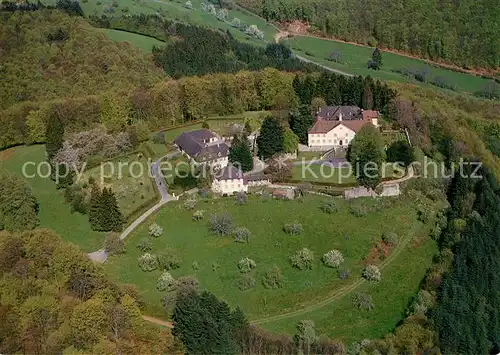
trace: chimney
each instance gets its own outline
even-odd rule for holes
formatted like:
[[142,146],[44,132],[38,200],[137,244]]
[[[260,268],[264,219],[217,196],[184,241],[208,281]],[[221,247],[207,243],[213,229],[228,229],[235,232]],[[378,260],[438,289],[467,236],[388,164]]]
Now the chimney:
[[339,115],[339,121],[342,121],[342,112],[340,112]]

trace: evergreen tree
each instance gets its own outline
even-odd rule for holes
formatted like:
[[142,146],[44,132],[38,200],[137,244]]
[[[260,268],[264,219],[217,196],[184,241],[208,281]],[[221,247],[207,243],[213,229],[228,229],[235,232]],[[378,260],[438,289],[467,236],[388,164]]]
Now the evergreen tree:
[[55,155],[63,146],[64,127],[63,123],[58,114],[54,113],[49,115],[46,127],[46,131],[45,135],[46,139],[46,149],[47,157],[50,162]]
[[373,97],[372,92],[370,88],[370,86],[365,86],[365,87],[362,99],[362,108],[366,110],[372,110],[373,108]]
[[253,158],[247,136],[244,133],[240,139],[236,134],[234,137],[231,146],[228,159],[234,165],[240,167],[243,172],[251,171],[253,168]]
[[291,129],[299,139],[299,142],[303,144],[307,144],[308,140],[308,130],[313,126],[315,118],[313,116],[308,105],[301,105],[298,110],[290,113],[289,124]]
[[409,166],[414,160],[414,152],[413,148],[409,146],[409,144],[405,141],[397,141],[392,143],[387,150],[387,161],[392,162],[401,162],[405,166]]
[[243,313],[239,310],[231,311],[226,302],[220,301],[212,294],[206,291],[201,294],[192,291],[181,295],[177,301],[173,316],[174,326],[172,333],[183,342],[187,354],[235,354],[239,352],[238,346],[236,340],[239,334],[243,333],[249,325]]
[[375,49],[372,54],[372,61],[376,67],[374,68],[377,69],[377,70],[381,68],[383,64],[382,60],[382,56],[380,51],[379,48],[375,48]]
[[98,185],[94,182],[91,188],[91,192],[90,205],[88,214],[89,218],[89,222],[91,226],[91,229],[97,231],[101,230],[100,218],[101,208],[101,198],[102,192]]
[[259,137],[257,139],[258,153],[263,159],[267,159],[278,153],[283,152],[284,134],[283,128],[277,119],[273,117],[267,117],[262,124]]
[[113,231],[117,232],[122,230],[123,221],[123,217],[119,209],[116,198],[114,194],[110,188],[103,188],[101,195],[99,206],[99,223],[102,231]]

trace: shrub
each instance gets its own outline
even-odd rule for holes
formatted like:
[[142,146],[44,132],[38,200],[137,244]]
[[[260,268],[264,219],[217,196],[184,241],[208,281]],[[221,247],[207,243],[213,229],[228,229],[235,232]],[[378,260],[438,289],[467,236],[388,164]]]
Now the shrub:
[[379,269],[376,265],[367,265],[363,271],[362,276],[366,279],[370,281],[380,281],[381,277],[381,273]]
[[193,7],[192,3],[190,2],[192,1],[187,0],[184,6],[184,7],[191,10]]
[[338,271],[338,275],[341,280],[345,280],[349,278],[350,276],[350,270],[345,269],[341,269]]
[[154,223],[149,226],[149,235],[153,237],[160,237],[163,233],[163,228],[162,228],[156,223]]
[[357,293],[353,296],[352,301],[353,305],[357,308],[363,310],[370,310],[374,308],[374,304],[373,303],[372,298],[370,295],[362,293]]
[[293,223],[288,223],[284,225],[283,230],[286,233],[292,235],[298,235],[302,233],[303,229],[302,224],[295,222]]
[[191,197],[190,197],[184,202],[183,207],[187,210],[192,210],[196,207],[197,201],[195,197],[193,196]]
[[397,245],[398,241],[398,237],[396,233],[392,232],[387,232],[382,235],[382,238],[383,242],[390,246],[394,246]]
[[228,235],[232,233],[234,229],[233,218],[227,213],[223,213],[219,214],[215,214],[210,217],[209,223],[209,227],[211,231],[215,234],[219,236],[223,236]]
[[334,267],[334,268],[338,267],[344,262],[344,258],[341,252],[337,250],[330,250],[330,251],[323,255],[322,260],[325,265],[329,267]]
[[104,244],[104,248],[106,252],[112,255],[115,254],[120,254],[125,252],[125,246],[123,241],[120,237],[119,234],[111,232],[106,237]]
[[237,282],[237,286],[241,291],[245,291],[249,289],[255,288],[256,284],[256,282],[255,278],[249,275],[243,275]]
[[197,261],[193,261],[192,266],[192,267],[195,272],[199,270],[199,265]]
[[428,309],[432,307],[434,303],[434,299],[431,293],[425,290],[420,290],[417,295],[413,298],[407,311],[407,315],[409,316],[421,313],[424,314]]
[[152,250],[153,246],[151,240],[150,242],[149,238],[142,238],[139,243],[138,242],[137,248],[143,252],[147,252]]
[[248,196],[247,195],[245,192],[239,191],[241,192],[237,192],[235,196],[235,201],[237,205],[242,205],[246,204],[248,200]]
[[432,213],[429,208],[429,207],[422,205],[420,205],[417,210],[418,220],[425,224],[427,224],[430,219]]
[[199,285],[198,281],[193,277],[189,276],[182,276],[177,279],[176,283],[177,293],[180,294],[184,294],[189,293],[198,289],[198,285]]
[[203,219],[204,216],[203,215],[204,211],[202,210],[197,210],[194,212],[192,217],[194,221],[198,221],[202,219]]
[[179,268],[181,264],[181,259],[177,252],[173,249],[172,248],[168,248],[168,249],[159,254],[157,258],[158,260],[158,265],[160,269],[165,270],[170,270]]
[[244,243],[249,243],[249,241],[251,237],[251,233],[247,228],[243,227],[239,227],[234,230],[234,240],[235,242]]
[[158,277],[157,282],[156,288],[160,291],[171,290],[176,287],[176,281],[172,275],[169,272],[165,271]]
[[334,213],[338,211],[338,208],[336,202],[333,200],[329,200],[323,202],[320,207],[321,211],[330,214]]
[[152,139],[153,143],[158,144],[165,144],[165,134],[162,132],[157,132],[153,134]]
[[314,257],[313,252],[307,248],[304,248],[298,251],[297,251],[295,255],[293,255],[290,259],[292,265],[300,270],[307,269],[312,269],[313,265]]
[[280,269],[276,266],[271,267],[273,268],[267,270],[263,278],[262,282],[264,287],[268,289],[274,289],[281,288],[285,285],[284,284],[285,281]]
[[238,267],[241,273],[247,273],[249,272],[256,267],[256,265],[255,261],[247,257],[245,257],[238,262]]
[[145,253],[140,257],[138,261],[140,268],[144,271],[152,271],[158,268],[158,264],[157,257],[154,255],[149,253]]
[[364,206],[357,204],[351,204],[349,207],[349,212],[355,216],[358,217],[363,217],[367,215],[368,213],[368,209]]

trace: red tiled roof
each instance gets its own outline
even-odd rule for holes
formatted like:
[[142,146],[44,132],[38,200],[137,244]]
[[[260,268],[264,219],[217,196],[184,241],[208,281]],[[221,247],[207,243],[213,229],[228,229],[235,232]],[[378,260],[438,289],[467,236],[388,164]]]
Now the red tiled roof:
[[344,120],[340,123],[343,125],[357,133],[365,124],[369,123],[369,121],[365,120]]
[[372,119],[377,119],[379,115],[377,111],[371,110],[365,110],[362,112],[362,116],[363,120],[368,120],[368,121]]

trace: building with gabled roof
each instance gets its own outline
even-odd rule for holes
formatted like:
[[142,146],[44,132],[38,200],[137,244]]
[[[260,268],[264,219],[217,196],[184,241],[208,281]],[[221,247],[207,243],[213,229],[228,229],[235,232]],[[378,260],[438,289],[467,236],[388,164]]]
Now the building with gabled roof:
[[346,148],[355,136],[358,131],[366,124],[371,124],[378,126],[379,112],[371,110],[363,110],[356,106],[323,106],[317,112],[317,116],[315,124],[308,130],[308,146],[313,149],[326,151],[335,148]]
[[176,146],[196,164],[206,164],[222,168],[228,165],[229,146],[214,133],[206,129],[201,129],[194,131],[184,132],[177,137],[174,142]]

